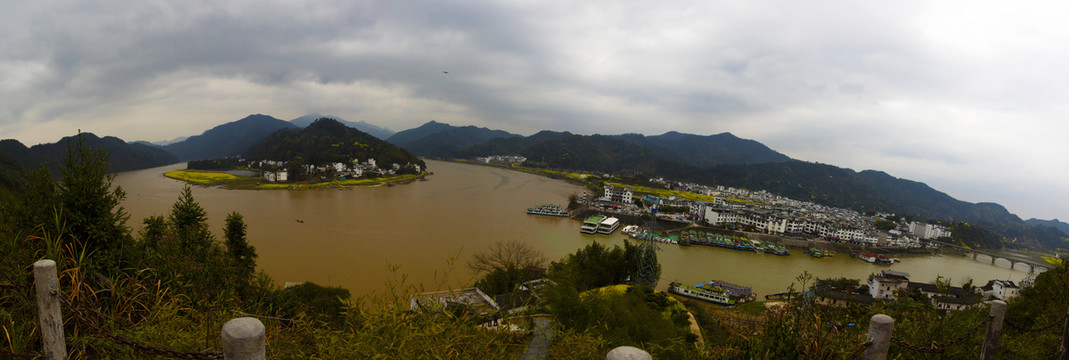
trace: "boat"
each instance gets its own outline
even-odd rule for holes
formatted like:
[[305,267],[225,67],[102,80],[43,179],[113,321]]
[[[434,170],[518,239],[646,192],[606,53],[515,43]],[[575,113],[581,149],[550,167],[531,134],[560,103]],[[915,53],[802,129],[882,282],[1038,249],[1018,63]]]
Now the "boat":
[[596,234],[598,230],[599,225],[605,218],[605,216],[598,215],[594,215],[587,218],[581,226],[579,232],[586,234]]
[[602,220],[598,225],[597,232],[603,234],[610,234],[619,228],[620,224],[619,220],[614,217],[609,217]]
[[881,265],[891,265],[894,261],[886,256],[881,254],[867,253],[861,253],[857,256],[862,260],[871,263]]
[[821,258],[825,256],[825,254],[821,249],[815,248],[810,248],[809,251],[809,255],[815,258]]
[[723,305],[736,305],[736,300],[730,296],[726,290],[709,286],[708,288],[705,284],[698,284],[692,285],[676,282],[671,282],[668,288],[668,291],[682,296],[710,302]]
[[527,209],[527,213],[530,214],[547,216],[566,217],[570,215],[567,211],[563,210],[561,206],[553,204],[543,204],[537,207]]

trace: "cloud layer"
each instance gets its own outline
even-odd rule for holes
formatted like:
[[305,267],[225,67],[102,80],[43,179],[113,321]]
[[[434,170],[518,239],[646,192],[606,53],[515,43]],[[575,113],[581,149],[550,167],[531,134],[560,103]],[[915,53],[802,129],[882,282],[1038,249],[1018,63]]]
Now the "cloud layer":
[[996,2],[716,1],[649,2],[645,1],[363,1],[255,1],[193,2],[84,0],[79,2],[49,1],[0,3],[0,136],[30,143],[51,142],[78,129],[130,139],[161,140],[192,134],[255,112],[287,119],[315,111],[401,130],[432,120],[489,127],[527,134],[546,129],[591,133],[661,133],[672,130],[701,134],[728,132],[762,142],[793,157],[858,169],[881,169],[896,176],[922,181],[963,200],[1000,202],[1024,217],[1069,218],[1069,212],[1058,200],[1069,196],[1069,162],[1063,157],[1069,64],[1069,32],[1059,17],[1068,5],[1057,2],[1019,4]]

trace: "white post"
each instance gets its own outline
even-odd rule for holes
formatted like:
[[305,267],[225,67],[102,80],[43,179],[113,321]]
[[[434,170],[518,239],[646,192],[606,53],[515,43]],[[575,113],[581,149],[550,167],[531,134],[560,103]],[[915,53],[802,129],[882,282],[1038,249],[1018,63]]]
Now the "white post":
[[889,349],[894,323],[894,319],[887,315],[882,314],[878,314],[871,317],[870,324],[868,331],[868,338],[872,343],[863,354],[863,359],[868,360],[885,360]]
[[64,360],[68,358],[65,342],[58,281],[56,263],[52,260],[45,259],[34,262],[34,276],[36,284],[36,295],[39,319],[39,326],[42,340],[43,356],[47,359],[57,359]]
[[229,360],[263,360],[266,358],[265,339],[265,328],[262,322],[255,318],[249,317],[243,317],[230,320],[222,326],[221,335],[224,359]]

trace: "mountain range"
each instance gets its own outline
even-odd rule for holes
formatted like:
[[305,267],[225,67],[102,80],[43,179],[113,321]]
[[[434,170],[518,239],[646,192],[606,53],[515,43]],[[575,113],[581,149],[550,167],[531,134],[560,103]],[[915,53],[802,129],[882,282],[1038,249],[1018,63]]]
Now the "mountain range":
[[[528,136],[472,126],[457,126],[431,121],[412,129],[395,132],[363,122],[351,122],[328,116],[310,115],[287,121],[255,113],[240,120],[220,125],[184,140],[162,146],[142,143],[126,143],[119,139],[85,134],[93,147],[102,147],[112,155],[112,171],[120,171],[157,166],[172,162],[249,155],[261,157],[280,156],[278,148],[263,144],[270,138],[272,143],[298,141],[308,148],[313,142],[299,130],[311,128],[317,118],[326,117],[336,120],[308,133],[323,135],[324,131],[342,134],[331,139],[352,138],[358,144],[373,144],[382,139],[421,156],[445,158],[466,158],[491,155],[521,155],[527,157],[529,166],[573,170],[578,169],[633,177],[635,181],[654,176],[699,183],[765,190],[792,198],[861,211],[891,212],[921,219],[967,222],[990,227],[1006,236],[1027,243],[1060,245],[1054,232],[1034,230],[1052,228],[1063,237],[1069,225],[1056,220],[1047,221],[1032,219],[1026,222],[996,203],[966,203],[919,182],[901,179],[876,170],[856,171],[823,164],[795,160],[760,143],[725,133],[704,136],[674,132],[650,136],[638,134],[606,135],[579,135],[566,132],[544,131]],[[28,148],[14,140],[2,140],[0,144],[0,164],[16,164],[0,170],[0,186],[17,190],[26,172],[47,161],[54,169],[62,159],[65,141]],[[301,156],[314,157],[314,151]],[[398,152],[399,160],[408,157]]]
[[345,120],[335,116],[326,116],[318,114],[308,114],[289,121],[293,124],[301,128],[305,128],[320,118],[328,118],[333,119],[343,124],[348,127],[356,129],[380,139],[384,140],[395,134],[395,132],[391,130],[368,123],[364,121],[356,122]]

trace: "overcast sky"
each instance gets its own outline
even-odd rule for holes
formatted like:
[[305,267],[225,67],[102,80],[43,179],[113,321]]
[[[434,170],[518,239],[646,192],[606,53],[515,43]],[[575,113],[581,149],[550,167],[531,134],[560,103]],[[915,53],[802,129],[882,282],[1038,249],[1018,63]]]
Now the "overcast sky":
[[591,134],[683,132],[704,135],[726,132],[759,141],[794,158],[860,170],[877,168],[898,177],[921,181],[964,201],[1001,203],[1023,218],[1069,219],[1069,162],[1064,155],[1069,124],[1069,39],[1068,2],[950,1],[544,1],[188,1],[41,0],[1,2],[0,15],[0,138],[15,138],[29,145],[53,141],[80,130],[132,140],[160,141],[194,134],[256,112],[287,120],[309,113],[330,114],[399,131],[431,121],[486,127],[527,135],[545,129]]

